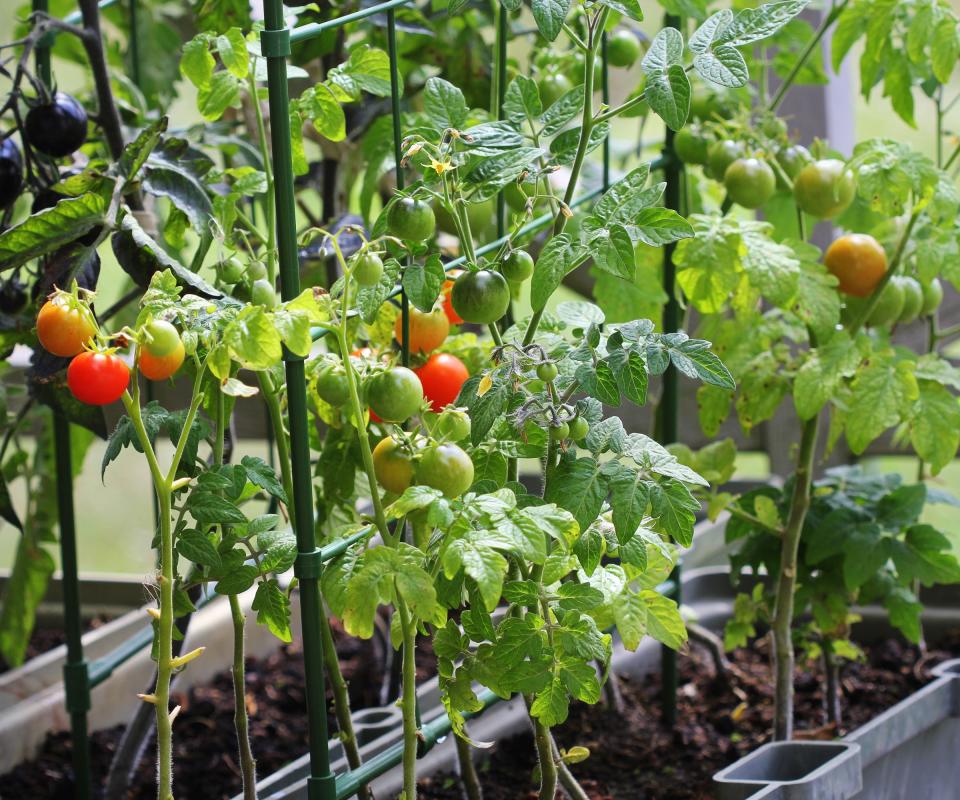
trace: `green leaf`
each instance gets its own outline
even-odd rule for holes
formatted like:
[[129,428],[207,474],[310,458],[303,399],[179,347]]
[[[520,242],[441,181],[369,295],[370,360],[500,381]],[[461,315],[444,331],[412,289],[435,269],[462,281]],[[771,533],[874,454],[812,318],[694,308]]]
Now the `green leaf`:
[[670,26],[661,30],[655,37],[641,63],[642,69],[647,75],[652,77],[666,73],[673,66],[682,66],[683,61],[684,43],[683,37],[680,31]]
[[576,520],[581,530],[586,530],[598,517],[607,492],[606,476],[602,473],[598,461],[592,458],[584,458],[576,459],[568,458],[562,460],[551,477],[545,498],[548,503],[554,503],[570,512]]
[[401,266],[396,259],[391,258],[384,261],[384,269],[379,282],[376,286],[362,288],[357,295],[357,303],[360,313],[361,319],[369,325],[376,320],[381,307],[393,291],[401,275]]
[[292,633],[290,627],[290,604],[288,596],[280,587],[276,580],[262,581],[258,586],[251,608],[257,612],[257,622],[264,625],[279,639],[284,642],[292,642]]
[[647,605],[638,594],[627,589],[614,597],[612,607],[615,623],[624,646],[629,651],[635,651],[646,633],[647,619]]
[[239,79],[244,79],[248,76],[249,60],[246,41],[242,32],[239,27],[233,27],[224,34],[217,37],[216,42],[217,52],[220,59],[229,72]]
[[594,667],[591,663],[573,658],[565,658],[560,663],[560,677],[569,694],[585,703],[594,704],[599,701],[601,692],[600,684]]
[[506,559],[494,549],[480,541],[469,538],[451,540],[443,557],[445,574],[449,578],[453,578],[461,568],[476,582],[487,612],[492,612],[499,602],[503,580],[508,565]]
[[517,75],[509,84],[505,92],[503,103],[503,114],[505,119],[518,126],[525,122],[531,123],[541,115],[543,108],[536,81],[526,75]]
[[[561,132],[550,144],[550,150],[553,156],[553,161],[560,165],[572,164],[575,160],[579,145],[582,129],[578,127]],[[589,154],[601,146],[608,136],[610,128],[609,123],[601,122],[591,129],[586,148],[585,153]]]
[[284,503],[289,502],[286,494],[273,468],[260,458],[251,456],[244,456],[240,462],[246,473],[247,480],[265,490],[272,496]]
[[549,138],[563,130],[571,120],[578,116],[582,109],[584,96],[583,86],[579,85],[567,92],[558,99],[546,110],[541,119],[542,125],[540,136]]
[[242,511],[233,503],[211,492],[198,489],[195,489],[190,495],[186,505],[191,514],[198,523],[205,524],[241,524],[246,522],[246,518]]
[[424,90],[424,114],[438,131],[449,129],[461,130],[467,122],[468,110],[465,99],[459,88],[440,78],[432,77],[427,80]]
[[53,207],[40,211],[0,234],[0,263],[3,270],[12,269],[40,256],[50,253],[64,245],[71,243],[104,222],[107,209],[106,201],[99,194],[89,193],[75,197],[62,199]]
[[674,650],[679,650],[687,639],[686,627],[678,609],[676,602],[663,596],[651,589],[644,589],[639,593],[647,607],[647,629],[649,634],[658,641]]
[[902,411],[910,408],[913,401],[917,399],[919,393],[916,379],[909,370],[909,362],[897,364],[892,354],[875,354],[860,367],[853,382],[850,406],[854,411],[846,416],[846,436],[852,451],[856,454],[862,453],[872,441],[900,421]]
[[693,63],[698,74],[706,81],[726,87],[737,88],[745,86],[749,79],[749,71],[742,55],[734,46],[721,44],[715,46],[712,50],[696,55]]
[[213,206],[202,184],[185,170],[147,165],[143,181],[144,188],[151,194],[170,199],[173,205],[185,213],[195,231],[202,233],[206,231],[213,215]]
[[215,72],[208,85],[198,89],[197,98],[197,107],[204,119],[211,122],[219,119],[228,108],[239,107],[241,100],[240,81],[228,71]]
[[566,720],[569,710],[569,698],[565,687],[560,677],[555,676],[547,686],[537,694],[530,708],[530,714],[547,727],[553,727],[561,724]]
[[621,466],[610,479],[610,500],[612,511],[612,518],[618,541],[622,544],[629,540],[634,534],[646,515],[650,495],[648,483],[640,472]]
[[177,550],[182,556],[198,565],[219,569],[221,565],[221,559],[217,549],[207,536],[195,530],[187,530],[177,540]]
[[599,565],[605,552],[605,540],[596,526],[592,525],[583,532],[579,539],[574,543],[573,552],[586,576],[591,576]]
[[652,512],[657,519],[657,529],[673,538],[681,545],[687,547],[692,543],[696,512],[700,510],[700,505],[683,483],[675,480],[669,480],[661,484],[649,483]]
[[465,177],[465,188],[472,188],[469,194],[470,200],[475,202],[491,198],[504,187],[516,181],[519,176],[525,172],[532,172],[542,152],[539,148],[529,147],[518,147],[482,160]]
[[231,356],[245,368],[256,370],[268,369],[276,364],[282,356],[281,339],[279,334],[272,322],[269,314],[262,306],[248,306],[229,324],[223,333],[223,344],[229,348]]
[[686,338],[684,334],[668,334],[663,337],[668,346],[668,352],[672,363],[680,372],[692,378],[698,378],[705,383],[732,390],[735,386],[734,379],[717,355],[710,351],[710,343],[703,340]]
[[800,419],[807,420],[818,414],[825,404],[831,400],[844,379],[854,375],[860,363],[861,352],[849,337],[842,333],[834,335],[832,339],[822,346],[810,350],[807,358],[797,372],[794,383],[793,392],[794,404]]
[[612,349],[606,360],[609,364],[619,389],[629,400],[639,406],[643,406],[646,401],[648,385],[648,375],[646,363],[642,355],[635,350]]
[[432,311],[446,277],[442,263],[438,254],[431,254],[422,265],[414,264],[406,266],[403,270],[402,281],[402,286],[411,302],[422,311],[427,312]]
[[570,7],[570,0],[532,0],[531,4],[532,12],[538,28],[547,41],[552,42],[558,37]]
[[690,50],[697,55],[707,52],[717,38],[732,21],[734,16],[733,12],[729,9],[722,9],[708,18],[701,24],[690,38],[689,43]]
[[632,280],[636,269],[633,243],[626,229],[620,225],[613,225],[608,229],[603,231],[592,239],[590,244],[595,265],[600,269],[628,280]]
[[576,375],[581,391],[605,404],[612,406],[620,406],[621,400],[618,383],[610,363],[605,358],[595,364],[586,363],[577,368]]
[[252,587],[259,574],[257,568],[251,565],[242,564],[216,582],[215,591],[221,595],[234,595],[243,593]]
[[339,102],[330,87],[321,83],[304,93],[299,100],[299,108],[312,123],[316,131],[329,140],[336,142],[343,141],[346,136],[346,121],[344,112]]
[[142,129],[135,140],[125,145],[118,163],[120,171],[129,181],[135,179],[149,156],[160,141],[162,134],[167,130],[168,118],[164,116]]
[[[260,551],[260,559],[259,568],[262,575],[272,573],[281,574],[292,568],[297,557],[298,549],[296,538],[291,530],[266,530],[257,534],[257,546]],[[248,536],[250,531],[248,527]]]
[[695,233],[689,222],[672,209],[656,207],[643,209],[632,218],[626,221],[627,229],[631,237],[653,247],[661,247],[666,244],[680,240],[693,237]]
[[740,47],[771,36],[801,12],[808,5],[808,0],[785,0],[781,2],[768,3],[755,8],[746,8],[737,13],[733,21],[723,29],[716,39],[717,43],[725,44],[735,47]]
[[0,653],[9,665],[18,666],[23,662],[34,625],[37,610],[46,592],[49,580],[55,569],[54,559],[38,540],[38,530],[29,531],[18,538],[13,567],[7,580],[0,612]]
[[918,385],[919,394],[910,411],[910,441],[920,458],[929,463],[932,473],[936,475],[955,458],[960,442],[960,406],[956,397],[941,384],[926,380],[919,380]]
[[638,22],[643,21],[643,12],[638,0],[597,0],[602,4],[622,14],[625,16]]
[[531,306],[534,311],[542,310],[561,282],[564,276],[584,262],[589,255],[589,250],[576,243],[565,233],[551,238],[538,257],[531,283]]
[[209,51],[207,34],[199,34],[183,46],[179,67],[181,74],[189,80],[197,89],[204,90],[210,87],[216,63],[213,56]]

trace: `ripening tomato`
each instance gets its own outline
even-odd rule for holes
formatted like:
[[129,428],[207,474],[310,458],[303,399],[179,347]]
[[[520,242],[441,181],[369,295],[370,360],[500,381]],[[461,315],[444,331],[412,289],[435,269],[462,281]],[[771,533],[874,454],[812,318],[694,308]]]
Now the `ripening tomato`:
[[831,244],[824,257],[824,262],[830,272],[838,278],[840,292],[859,297],[867,297],[872,293],[887,270],[887,259],[883,247],[872,236],[864,234],[849,234],[840,237]]
[[123,360],[113,352],[95,352],[87,351],[78,355],[71,361],[67,371],[67,380],[70,391],[81,402],[98,406],[110,404],[120,399],[129,384],[130,372]]
[[322,400],[334,407],[339,407],[345,405],[350,397],[349,385],[345,370],[342,366],[329,364],[318,371],[315,385],[317,393]]
[[709,147],[705,174],[718,181],[723,181],[727,169],[733,162],[745,155],[745,148],[743,144],[731,139],[726,139],[712,143]]
[[734,161],[724,172],[724,183],[729,199],[747,209],[756,209],[761,207],[775,194],[776,180],[773,170],[765,161],[755,158],[742,158]]
[[455,356],[447,353],[435,353],[428,359],[426,363],[415,371],[422,385],[424,396],[431,402],[431,407],[434,412],[439,412],[446,406],[453,403],[459,394],[461,388],[469,377],[469,373],[462,361]]
[[454,498],[462,494],[472,485],[474,477],[474,466],[468,454],[457,445],[450,443],[434,445],[424,453],[416,469],[417,482],[439,490],[448,498]]
[[412,455],[401,443],[396,441],[391,435],[381,440],[372,451],[375,477],[380,485],[389,492],[396,494],[401,494],[413,483],[414,467]]
[[[429,312],[424,312],[411,305],[409,309],[409,348],[411,352],[430,353],[442,344],[449,333],[450,323],[442,307],[437,305]],[[394,334],[398,343],[403,344],[402,314],[397,316],[394,327]]]
[[139,353],[138,368],[141,374],[150,380],[157,381],[166,380],[174,375],[183,364],[185,357],[185,348],[178,335],[174,349],[164,355],[155,355],[148,346],[141,347]]
[[856,190],[856,179],[853,172],[841,161],[834,159],[827,159],[809,163],[798,172],[794,181],[794,194],[798,207],[807,214],[823,219],[830,219],[839,215],[852,203]]
[[143,346],[152,355],[158,357],[167,355],[175,351],[182,343],[179,333],[176,328],[169,322],[161,320],[153,320],[144,326],[143,330],[145,334]]
[[451,325],[462,325],[464,321],[454,309],[451,300],[451,293],[455,280],[464,271],[455,269],[450,271],[447,278],[444,282],[441,290],[443,298],[443,309]]
[[41,345],[49,352],[56,356],[69,357],[79,354],[96,333],[96,325],[91,311],[70,294],[58,292],[42,306],[37,319],[37,332]]
[[569,421],[569,435],[571,439],[578,442],[584,439],[589,432],[589,425],[586,419],[578,415]]
[[456,442],[465,439],[470,435],[472,426],[471,420],[465,409],[448,407],[440,415],[435,430],[437,436]]

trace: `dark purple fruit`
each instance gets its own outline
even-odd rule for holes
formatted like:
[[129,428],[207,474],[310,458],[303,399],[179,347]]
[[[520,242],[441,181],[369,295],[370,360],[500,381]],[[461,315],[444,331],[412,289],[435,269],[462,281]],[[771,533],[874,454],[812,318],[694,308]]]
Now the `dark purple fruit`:
[[64,157],[74,152],[84,144],[87,134],[87,114],[78,101],[68,94],[57,92],[51,102],[32,107],[27,114],[24,123],[26,137],[32,147],[41,152],[53,157]]
[[0,209],[4,209],[10,206],[19,196],[23,183],[22,157],[19,149],[13,139],[9,137],[0,142]]

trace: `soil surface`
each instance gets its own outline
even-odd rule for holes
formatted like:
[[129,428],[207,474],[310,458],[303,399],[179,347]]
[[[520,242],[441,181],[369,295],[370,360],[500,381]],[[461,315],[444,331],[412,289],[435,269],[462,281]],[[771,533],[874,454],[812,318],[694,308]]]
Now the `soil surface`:
[[[242,788],[237,756],[233,714],[233,685],[229,670],[218,674],[211,684],[190,689],[186,694],[175,694],[173,702],[183,707],[174,726],[174,781],[177,800],[220,800],[234,797]],[[301,643],[296,640],[265,659],[247,659],[246,698],[252,744],[258,775],[266,775],[306,753],[307,723],[304,688],[305,678]],[[0,799],[7,800],[73,800],[76,796],[71,765],[72,750],[69,732],[49,734],[37,758],[0,777]],[[342,671],[348,682],[353,710],[380,705],[380,691],[384,675],[384,655],[376,640],[360,641],[334,629]],[[92,770],[99,789],[105,779],[124,726],[93,733],[91,740]],[[156,797],[155,744],[153,737],[136,769],[131,790],[126,795],[127,800],[152,800]],[[417,644],[418,682],[435,675],[435,662],[426,640]],[[328,727],[333,737],[337,729],[328,685]]]
[[[554,731],[560,748],[568,749],[578,745],[590,749],[590,757],[570,768],[592,800],[706,800],[715,796],[710,782],[713,774],[769,740],[772,717],[772,697],[766,640],[758,640],[753,647],[729,654],[732,665],[730,686],[719,680],[708,652],[697,644],[679,658],[680,682],[676,728],[672,731],[661,725],[659,673],[638,681],[620,680],[625,710],[619,715],[602,707],[575,703],[565,724]],[[916,648],[894,639],[865,647],[865,662],[846,664],[841,675],[844,720],[840,730],[825,724],[824,697],[818,671],[806,665],[796,670],[796,738],[830,739],[858,727],[932,680],[931,667],[960,653],[960,631],[923,658]],[[502,742],[486,753],[478,767],[485,800],[535,800],[538,781],[534,780],[536,761],[532,736],[527,734]],[[446,773],[421,781],[421,800],[463,800],[458,777]]]
[[[33,632],[27,646],[24,663],[35,657],[66,643],[66,634],[62,628],[37,628]],[[110,621],[114,617],[103,615],[99,615],[84,621],[83,626],[83,633],[100,627]],[[0,674],[12,669],[0,655]]]

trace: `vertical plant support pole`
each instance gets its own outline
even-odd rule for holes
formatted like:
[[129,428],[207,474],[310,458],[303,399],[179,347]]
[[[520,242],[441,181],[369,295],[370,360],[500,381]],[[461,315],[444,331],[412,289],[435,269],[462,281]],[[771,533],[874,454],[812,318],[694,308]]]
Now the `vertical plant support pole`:
[[65,633],[67,642],[67,657],[63,669],[66,703],[71,722],[71,738],[75,797],[79,800],[88,800],[91,796],[91,777],[87,714],[90,708],[88,665],[83,657],[81,611],[76,545],[70,427],[68,420],[58,412],[54,412],[52,420],[61,557]]
[[[660,420],[660,437],[663,444],[676,443],[678,436],[678,373],[671,363],[664,372],[662,395],[658,409]],[[678,679],[677,652],[663,645],[661,652],[662,697],[661,701],[663,723],[671,727],[676,724],[676,700]],[[663,280],[664,289],[668,298],[662,315],[662,329],[664,333],[677,331],[680,324],[680,306],[676,296],[674,254],[676,243],[669,243],[664,247]],[[665,188],[664,206],[679,212],[682,172],[674,151],[674,132],[667,127],[663,151]],[[681,575],[678,563],[671,576],[676,588],[676,601],[680,602]],[[664,22],[665,26],[679,28],[682,21],[678,17],[667,15]]]
[[[294,570],[300,582],[302,630],[306,676],[310,769],[307,790],[309,800],[336,800],[335,777],[331,774],[328,747],[323,649],[320,615],[324,613],[319,585],[322,563],[314,540],[311,475],[304,364],[303,359],[284,350],[287,389],[293,487],[293,524],[299,550]],[[288,88],[286,70],[290,47],[289,31],[285,26],[282,0],[264,0],[265,28],[261,33],[261,51],[267,62],[276,219],[267,222],[276,224],[281,298],[285,301],[296,297],[300,290]]]
[[[493,110],[496,119],[502,119],[502,111],[506,88],[507,50],[509,31],[509,12],[499,1],[496,5],[497,28],[496,33],[496,47],[494,71],[495,83],[495,92],[494,96],[495,106]],[[503,188],[497,193],[496,218],[497,239],[502,238],[506,232],[506,199],[505,192]]]
[[[608,33],[604,30],[601,35],[601,98],[603,107],[608,108],[610,103],[609,86],[608,41]],[[606,192],[610,184],[610,162],[611,156],[609,132],[602,142],[602,181],[603,191]]]
[[138,25],[138,10],[139,0],[129,0],[128,13],[130,32],[129,55],[130,61],[131,79],[136,86],[140,89],[142,76],[138,36],[139,38]]

